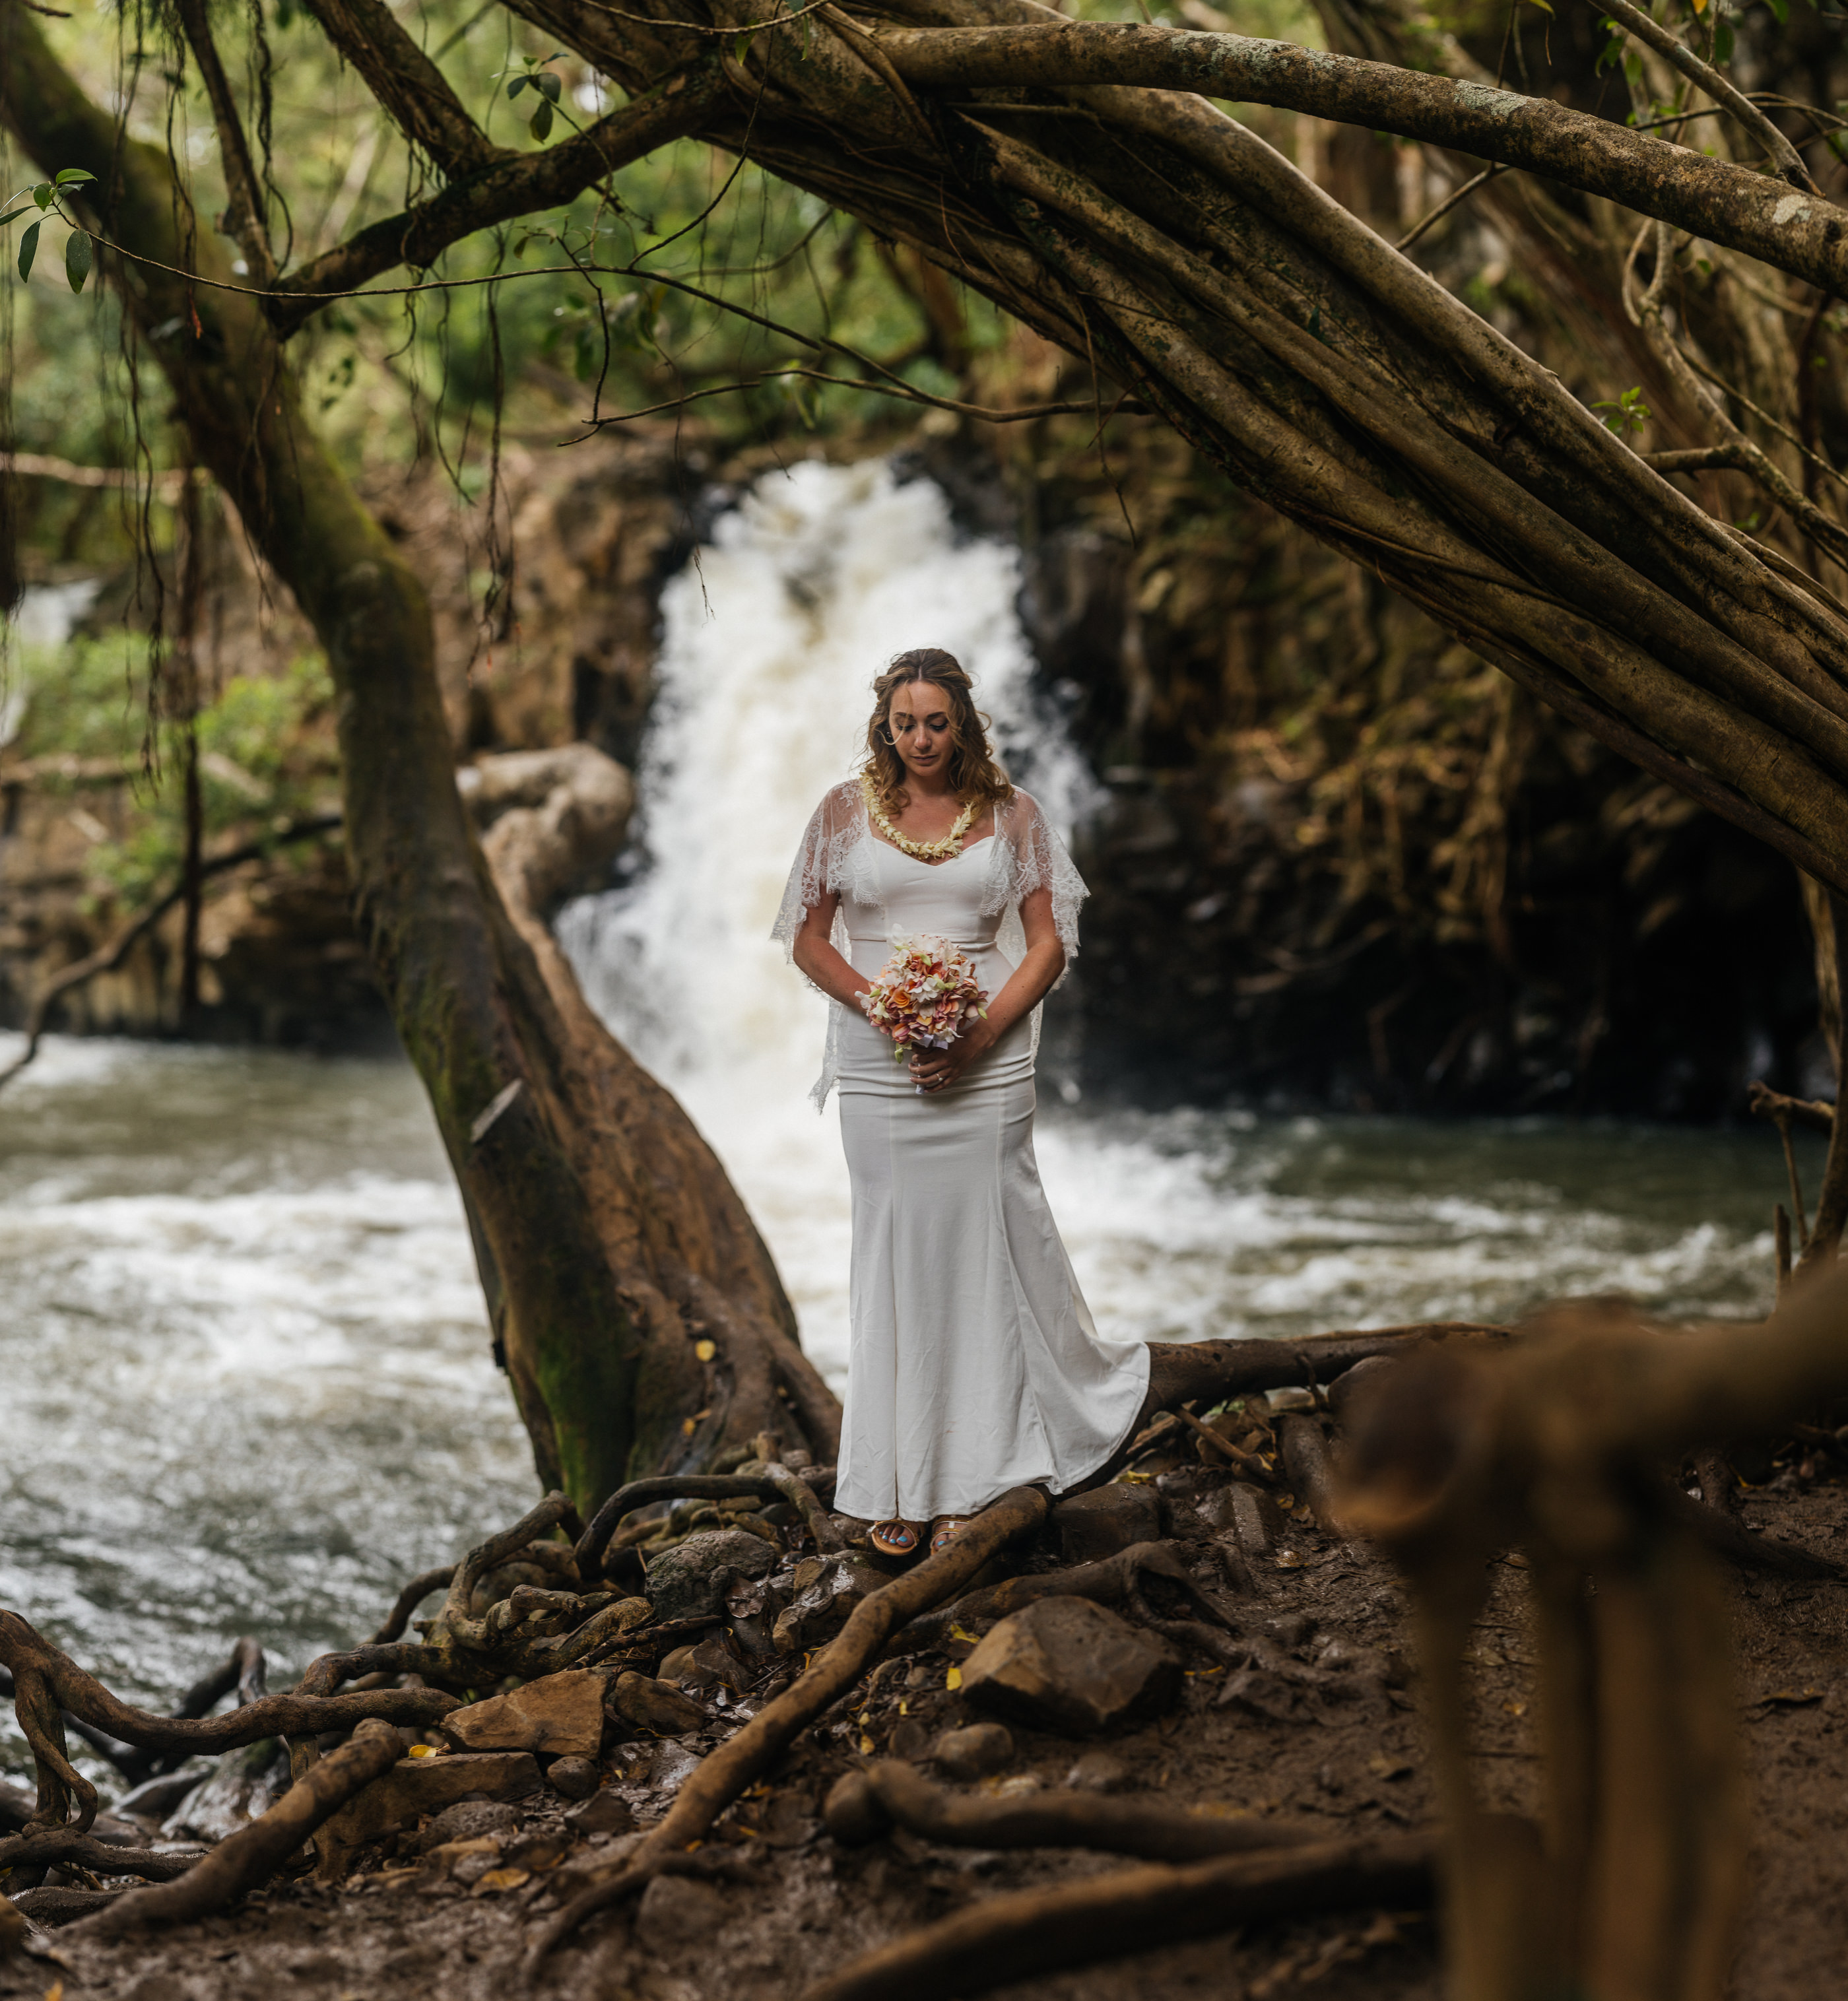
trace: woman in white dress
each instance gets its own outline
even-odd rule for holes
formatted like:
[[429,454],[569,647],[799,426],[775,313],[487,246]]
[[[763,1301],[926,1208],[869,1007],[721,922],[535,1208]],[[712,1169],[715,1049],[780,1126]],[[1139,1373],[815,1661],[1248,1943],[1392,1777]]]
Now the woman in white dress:
[[[810,820],[775,929],[802,972],[834,1002],[818,1107],[836,1084],[852,1191],[851,1342],[836,1507],[872,1523],[872,1545],[890,1557],[943,1547],[955,1524],[1018,1484],[1067,1492],[1101,1470],[1136,1422],[1149,1385],[1147,1346],[1099,1336],[1076,1281],[1039,1181],[1032,1139],[1039,1005],[1074,956],[1083,881],[1033,799],[1011,785],[994,759],[967,675],[950,654],[928,648],[899,656],[877,680],[862,776],[830,791]],[[989,996],[987,1014],[945,1049],[902,1063],[863,1013],[860,995],[900,938],[941,936],[968,953]]]

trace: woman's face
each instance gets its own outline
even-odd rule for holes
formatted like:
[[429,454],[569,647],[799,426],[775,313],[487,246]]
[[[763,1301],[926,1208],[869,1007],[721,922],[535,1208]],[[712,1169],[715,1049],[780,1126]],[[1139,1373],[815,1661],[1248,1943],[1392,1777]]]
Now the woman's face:
[[915,680],[902,684],[892,695],[888,713],[888,732],[908,774],[928,784],[946,776],[954,744],[954,719],[951,699],[946,691],[929,680]]

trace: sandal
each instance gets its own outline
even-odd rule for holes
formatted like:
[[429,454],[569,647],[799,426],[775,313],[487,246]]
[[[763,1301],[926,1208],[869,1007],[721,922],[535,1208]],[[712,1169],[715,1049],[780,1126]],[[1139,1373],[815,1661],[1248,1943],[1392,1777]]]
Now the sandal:
[[893,1559],[903,1559],[917,1554],[922,1540],[918,1527],[899,1518],[874,1523],[868,1533],[868,1543],[877,1554]]
[[932,1521],[929,1550],[933,1556],[939,1554],[953,1541],[960,1526],[972,1518],[967,1516],[942,1516]]

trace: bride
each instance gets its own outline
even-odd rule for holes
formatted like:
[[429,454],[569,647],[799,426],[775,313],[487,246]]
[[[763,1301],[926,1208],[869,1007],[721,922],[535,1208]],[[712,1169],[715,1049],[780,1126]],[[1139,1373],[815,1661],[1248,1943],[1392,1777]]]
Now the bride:
[[[826,795],[809,824],[775,928],[799,969],[834,1002],[817,1108],[837,1084],[852,1194],[850,1366],[835,1505],[872,1523],[872,1545],[889,1557],[942,1548],[960,1521],[1021,1484],[1068,1491],[1099,1470],[1135,1425],[1148,1388],[1148,1348],[1100,1337],[1077,1283],[1039,1178],[1032,1142],[1039,1004],[1074,957],[1083,881],[1034,799],[1011,785],[994,758],[967,674],[948,652],[927,648],[900,654],[875,681],[862,773]],[[900,938],[942,937],[967,952],[990,997],[987,1013],[947,1049],[902,1064],[861,1011],[861,994]]]

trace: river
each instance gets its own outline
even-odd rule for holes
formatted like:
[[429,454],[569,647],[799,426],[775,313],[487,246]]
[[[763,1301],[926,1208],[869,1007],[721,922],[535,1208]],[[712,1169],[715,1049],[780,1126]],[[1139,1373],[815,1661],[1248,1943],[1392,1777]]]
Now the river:
[[[162,1703],[243,1631],[257,1634],[283,1672],[371,1630],[407,1574],[447,1558],[531,1500],[533,1474],[504,1380],[493,1369],[461,1211],[419,1087],[402,1063],[54,1039],[0,1102],[0,1596],[127,1696]],[[1036,694],[1013,617],[1011,553],[955,534],[935,489],[873,467],[799,468],[729,514],[665,603],[662,701],[641,776],[646,810],[620,886],[566,911],[560,930],[596,1001],[693,1111],[757,1214],[799,1308],[806,1344],[837,1383],[845,1369],[846,1190],[833,1110],[818,1118],[804,1094],[820,1060],[822,1005],[764,940],[807,810],[851,760],[872,666],[900,643],[948,643],[975,668],[1015,771],[1063,819],[1086,809],[1088,781]],[[1783,1173],[1772,1135],[1529,1120],[1452,1125],[1094,1105],[1048,1060],[1039,1143],[1042,1173],[1081,1279],[1101,1322],[1154,1338],[1312,1331],[1427,1317],[1508,1317],[1559,1295],[1619,1290],[1666,1315],[1759,1314],[1770,1296],[1770,1213]],[[24,1769],[9,1714],[0,1717],[0,1767]]]

